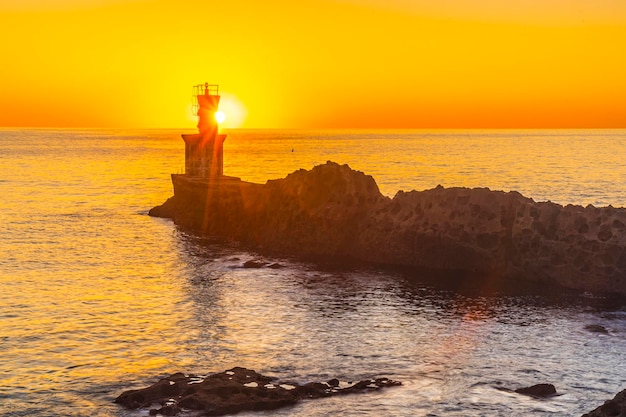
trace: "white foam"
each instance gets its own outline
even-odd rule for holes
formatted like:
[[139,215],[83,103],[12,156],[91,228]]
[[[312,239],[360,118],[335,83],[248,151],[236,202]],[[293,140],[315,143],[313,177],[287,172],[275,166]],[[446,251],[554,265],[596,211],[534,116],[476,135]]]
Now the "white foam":
[[244,387],[254,388],[258,387],[258,383],[256,382],[250,382],[242,385],[246,386]]
[[292,390],[296,388],[295,386],[287,384],[281,384],[280,387],[286,390]]
[[203,380],[205,379],[199,378],[194,378],[196,379],[192,379],[187,383],[190,384],[199,384],[205,381]]

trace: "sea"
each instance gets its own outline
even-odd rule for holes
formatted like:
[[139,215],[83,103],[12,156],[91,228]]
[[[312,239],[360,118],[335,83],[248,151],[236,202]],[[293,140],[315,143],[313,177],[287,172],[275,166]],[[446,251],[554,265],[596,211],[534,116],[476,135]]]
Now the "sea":
[[[244,416],[577,416],[594,409],[626,387],[626,303],[623,299],[588,293],[503,282],[487,285],[440,279],[431,272],[395,270],[367,264],[311,263],[287,254],[269,257],[237,243],[189,234],[166,219],[148,217],[147,211],[172,195],[170,174],[184,172],[184,147],[180,130],[0,129],[0,415],[10,417],[78,416],[135,417],[148,415],[146,410],[124,410],[112,401],[123,391],[143,387],[176,372],[204,375],[240,366],[286,381],[301,383],[336,378],[346,381],[388,376],[403,385],[367,394],[304,401],[276,412],[240,413]],[[626,207],[626,130],[230,130],[225,145],[225,174],[260,183],[332,160],[373,176],[383,194],[392,197],[399,190],[422,190],[437,187],[487,187],[494,190],[517,191],[535,200],[563,204]],[[553,383],[559,395],[539,400],[510,391],[539,383]],[[248,259],[281,264],[281,269],[243,269]],[[591,325],[604,326],[604,334],[588,330]]]

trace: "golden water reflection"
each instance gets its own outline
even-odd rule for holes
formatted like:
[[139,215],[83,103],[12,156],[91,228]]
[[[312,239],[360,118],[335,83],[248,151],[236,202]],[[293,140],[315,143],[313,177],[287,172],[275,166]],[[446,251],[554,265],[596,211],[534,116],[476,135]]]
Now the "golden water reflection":
[[[283,259],[267,259],[286,265],[283,269],[247,270],[240,266],[255,255],[235,246],[188,237],[168,221],[146,217],[146,210],[171,196],[170,174],[183,164],[179,132],[137,137],[90,132],[66,136],[52,132],[31,132],[26,139],[21,133],[2,144],[0,192],[0,308],[0,400],[9,414],[48,415],[121,415],[111,400],[120,392],[177,371],[203,373],[242,365],[283,378],[307,381],[335,377],[353,379],[384,375],[403,380],[405,387],[388,395],[304,405],[275,415],[327,415],[351,409],[372,415],[387,409],[392,416],[415,410],[434,413],[462,401],[475,416],[489,410],[521,415],[513,401],[504,402],[487,388],[498,382],[515,383],[532,380],[536,375],[556,377],[573,394],[559,398],[556,406],[571,411],[590,392],[605,392],[625,374],[622,346],[626,328],[576,306],[537,304],[533,298],[493,297],[502,289],[490,284],[464,295],[465,288],[441,289],[429,284],[412,285],[402,274],[353,268],[334,270]],[[345,155],[359,155],[356,167],[374,175],[387,193],[403,181],[411,188],[430,187],[442,179],[468,180],[463,186],[481,178],[506,179],[506,168],[486,170],[478,164],[467,169],[439,166],[440,176],[424,164],[440,164],[451,136],[431,135],[411,143],[392,135],[390,148],[382,146],[377,137],[342,140],[330,137],[302,139],[288,162],[276,150],[291,139],[268,139],[260,148],[251,137],[240,139],[229,137],[228,163],[241,163],[233,174],[260,182],[289,170],[332,159],[353,164]],[[611,337],[599,339],[580,330],[586,319],[617,329]],[[386,149],[379,157],[387,162],[377,166],[367,143]],[[407,161],[406,153],[415,152],[415,162]],[[490,141],[477,138],[479,148]],[[533,138],[535,151],[542,141]],[[484,157],[473,155],[474,163]]]

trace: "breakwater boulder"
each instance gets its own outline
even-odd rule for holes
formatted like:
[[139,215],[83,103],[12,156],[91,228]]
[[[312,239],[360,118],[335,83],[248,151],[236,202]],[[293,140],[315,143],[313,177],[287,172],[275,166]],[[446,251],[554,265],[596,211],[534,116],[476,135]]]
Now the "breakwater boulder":
[[308,170],[299,170],[282,179],[269,181],[265,184],[254,184],[227,177],[210,182],[173,174],[174,196],[162,205],[151,210],[150,215],[171,218],[178,224],[202,234],[218,236],[243,242],[258,248],[308,257],[348,258],[383,264],[466,272],[479,276],[528,280],[590,291],[626,294],[626,209],[609,207],[600,208],[537,202],[516,192],[493,191],[486,188],[436,188],[423,191],[398,192],[393,198],[382,196],[373,177],[346,166],[328,162]]
[[382,378],[352,382],[341,382],[337,379],[332,379],[326,382],[312,382],[302,385],[295,383],[280,383],[270,377],[262,375],[252,370],[241,367],[237,367],[226,371],[206,376],[185,375],[181,373],[171,375],[146,388],[124,392],[116,398],[115,402],[129,409],[149,409],[150,415],[163,415],[172,416],[178,414],[184,409],[201,411],[203,416],[218,416],[246,411],[254,411],[271,410],[293,405],[303,399],[312,399],[338,395],[371,392],[387,387],[401,385],[401,383],[387,378]]

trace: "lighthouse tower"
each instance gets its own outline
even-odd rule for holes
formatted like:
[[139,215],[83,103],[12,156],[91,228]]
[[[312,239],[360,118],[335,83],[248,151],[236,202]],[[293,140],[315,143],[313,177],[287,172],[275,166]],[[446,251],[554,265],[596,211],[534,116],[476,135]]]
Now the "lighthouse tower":
[[218,123],[215,117],[219,104],[220,98],[218,85],[212,85],[205,83],[193,87],[193,111],[198,115],[198,134],[183,134],[182,137],[185,143],[185,174],[189,177],[211,179],[218,179],[223,177],[223,144],[227,136],[218,134]]

